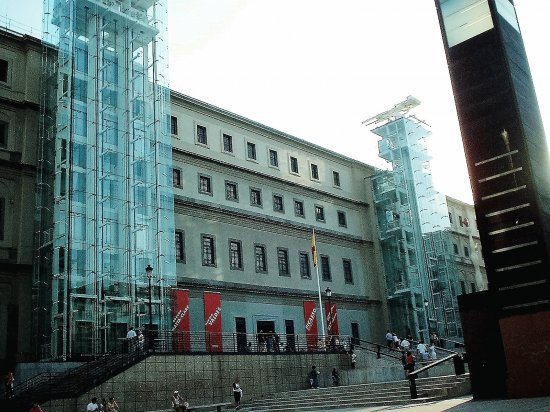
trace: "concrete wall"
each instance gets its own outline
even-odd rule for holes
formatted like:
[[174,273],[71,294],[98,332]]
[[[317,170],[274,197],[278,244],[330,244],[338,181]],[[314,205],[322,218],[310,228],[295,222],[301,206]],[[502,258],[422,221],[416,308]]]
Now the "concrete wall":
[[113,396],[117,399],[121,412],[153,410],[170,408],[170,395],[176,389],[193,405],[232,401],[231,385],[236,377],[240,377],[244,401],[262,397],[273,393],[290,390],[306,389],[309,384],[308,373],[314,364],[320,372],[320,386],[329,386],[332,368],[349,369],[349,357],[344,354],[308,354],[286,355],[249,354],[245,355],[194,355],[180,355],[152,356],[76,399],[55,400],[42,406],[44,411],[69,412],[83,410],[92,397],[105,398]]
[[[351,369],[350,358],[347,354],[316,354],[270,355],[266,354],[202,355],[155,355],[100,385],[77,399],[56,400],[42,406],[44,411],[67,412],[83,410],[92,397],[105,398],[112,396],[116,398],[122,412],[166,409],[170,407],[170,398],[173,391],[177,390],[193,405],[197,405],[221,402],[232,402],[231,383],[239,376],[243,392],[243,401],[261,398],[277,392],[305,389],[309,387],[308,374],[313,364],[320,373],[319,378],[320,387],[331,387],[331,372],[334,367],[339,371],[341,385],[347,385],[399,380],[404,379],[404,372],[400,361],[387,358],[377,359],[374,353],[358,351],[356,369]],[[420,377],[449,375],[454,373],[452,362],[437,367]]]

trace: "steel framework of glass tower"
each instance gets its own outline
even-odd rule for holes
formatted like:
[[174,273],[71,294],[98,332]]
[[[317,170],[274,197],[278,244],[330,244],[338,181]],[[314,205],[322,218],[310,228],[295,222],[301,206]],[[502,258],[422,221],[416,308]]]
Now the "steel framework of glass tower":
[[[112,348],[131,326],[139,326],[143,315],[148,315],[147,297],[152,294],[153,327],[167,328],[171,323],[168,287],[176,285],[171,141],[169,131],[170,114],[168,81],[167,14],[166,0],[44,0],[44,39],[41,120],[38,154],[39,160],[35,241],[36,259],[33,283],[35,350],[39,358],[67,358],[104,352]],[[152,286],[149,290],[145,269],[148,264],[154,268]]]
[[431,132],[413,116],[404,116],[408,109],[400,110],[400,105],[419,104],[414,98],[409,97],[407,101],[398,104],[396,113],[386,112],[371,119],[373,123],[386,122],[371,131],[382,138],[378,143],[380,157],[391,163],[392,171],[380,171],[373,178],[374,201],[377,214],[378,228],[386,274],[386,280],[391,323],[395,331],[427,339],[428,330],[449,337],[460,337],[462,333],[458,316],[458,305],[456,295],[460,275],[451,255],[451,236],[445,197],[434,189],[430,170],[429,157],[425,141]]

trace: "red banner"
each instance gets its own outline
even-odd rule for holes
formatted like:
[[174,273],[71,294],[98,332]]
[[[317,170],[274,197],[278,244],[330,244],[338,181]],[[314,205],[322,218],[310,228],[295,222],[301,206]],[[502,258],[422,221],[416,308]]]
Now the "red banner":
[[304,316],[306,335],[307,346],[308,350],[317,350],[318,328],[317,324],[316,309],[316,301],[303,301],[304,309]]
[[204,302],[205,328],[205,335],[206,351],[211,352],[223,352],[222,339],[222,323],[221,294],[217,292],[204,292],[203,296]]
[[179,352],[190,351],[191,347],[190,342],[190,325],[189,302],[189,291],[185,289],[172,288],[172,321],[173,343],[174,352]]
[[329,305],[326,301],[325,306],[327,325],[327,335],[338,335],[339,333],[338,319],[337,316],[336,304],[332,303]]

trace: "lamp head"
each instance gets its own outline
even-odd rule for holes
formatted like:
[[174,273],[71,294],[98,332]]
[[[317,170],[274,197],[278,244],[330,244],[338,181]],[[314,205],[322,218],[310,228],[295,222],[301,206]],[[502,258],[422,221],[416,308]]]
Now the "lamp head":
[[332,292],[331,290],[328,286],[326,290],[325,290],[327,297],[329,297],[330,299]]
[[153,268],[148,264],[146,268],[145,267],[146,274],[148,279],[151,279],[152,277]]

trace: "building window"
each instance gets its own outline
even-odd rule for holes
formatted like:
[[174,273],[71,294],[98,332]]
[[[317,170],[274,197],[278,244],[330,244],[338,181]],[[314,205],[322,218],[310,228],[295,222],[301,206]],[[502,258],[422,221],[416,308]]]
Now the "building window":
[[269,162],[270,166],[277,167],[279,166],[278,161],[278,155],[277,151],[270,149],[269,152]]
[[252,189],[251,187],[250,192],[250,199],[251,205],[260,207],[262,206],[261,191],[260,189]]
[[466,288],[465,283],[464,281],[460,281],[461,289],[462,294],[466,294]]
[[238,188],[237,183],[226,181],[225,183],[225,187],[226,199],[229,200],[234,201],[238,201]]
[[310,166],[311,166],[311,178],[315,180],[319,180],[319,174],[318,167],[317,165],[312,163]]
[[325,281],[331,281],[331,275],[329,257],[327,256],[323,256],[322,254],[321,259],[321,264],[322,280]]
[[176,135],[178,134],[178,130],[177,117],[173,116],[171,116],[170,121],[170,130],[172,135]]
[[316,205],[315,208],[315,212],[316,220],[324,222],[325,221],[324,208],[321,206]]
[[212,190],[211,177],[204,175],[199,175],[199,193],[207,194],[212,195]]
[[476,292],[476,288],[475,283],[472,282],[471,285],[471,292],[474,293]]
[[338,211],[337,213],[338,219],[338,223],[340,227],[347,227],[347,221],[345,212],[342,211]]
[[185,262],[185,245],[184,232],[176,229],[175,234],[175,249],[176,261],[183,262]]
[[353,280],[352,267],[351,260],[347,259],[343,259],[343,265],[344,279],[346,284],[353,284]]
[[290,274],[289,270],[288,257],[288,249],[278,248],[277,251],[278,261],[279,275],[282,276],[289,276]]
[[460,227],[461,227],[465,226],[463,225],[463,221],[462,216],[459,215],[459,223]]
[[297,200],[295,200],[294,203],[295,216],[304,218],[305,216],[304,209],[304,205],[303,201]]
[[290,158],[290,162],[291,172],[297,174],[299,173],[298,162],[297,158],[291,156]]
[[223,150],[226,152],[232,153],[233,151],[232,136],[227,134],[223,134]]
[[173,186],[176,187],[180,188],[182,187],[181,176],[181,170],[179,169],[174,168],[173,171]]
[[340,187],[340,176],[339,172],[334,171],[332,172],[333,176],[333,182],[334,186],[339,187]]
[[251,160],[256,160],[256,146],[254,143],[248,142],[247,143],[247,158]]
[[5,198],[0,198],[0,241],[3,241],[5,236],[4,232],[5,222],[5,216],[6,212],[5,207]]
[[230,269],[235,270],[242,270],[243,268],[242,257],[242,253],[241,242],[236,240],[229,240],[229,251]]
[[448,214],[449,218],[449,222],[452,224],[453,223],[453,219],[452,214],[450,211]]
[[311,279],[309,256],[307,252],[300,252],[299,255],[300,277],[304,279]]
[[207,132],[206,127],[199,125],[198,124],[196,128],[197,132],[197,142],[201,144],[207,145],[208,141],[207,140]]
[[280,212],[284,212],[284,208],[283,197],[280,195],[273,194],[273,207],[274,211]]
[[7,83],[8,77],[8,63],[6,60],[0,59],[0,82],[2,82]]
[[459,253],[459,249],[457,244],[455,243],[453,243],[453,250],[455,255],[458,255]]
[[255,253],[255,268],[257,273],[266,273],[267,271],[267,266],[266,253],[265,246],[261,245],[255,245],[254,249]]
[[464,255],[465,257],[469,257],[469,250],[468,246],[464,246]]
[[7,147],[8,137],[8,124],[5,122],[0,122],[0,148],[5,148]]
[[202,235],[202,266],[215,266],[215,240],[213,236],[209,235]]

